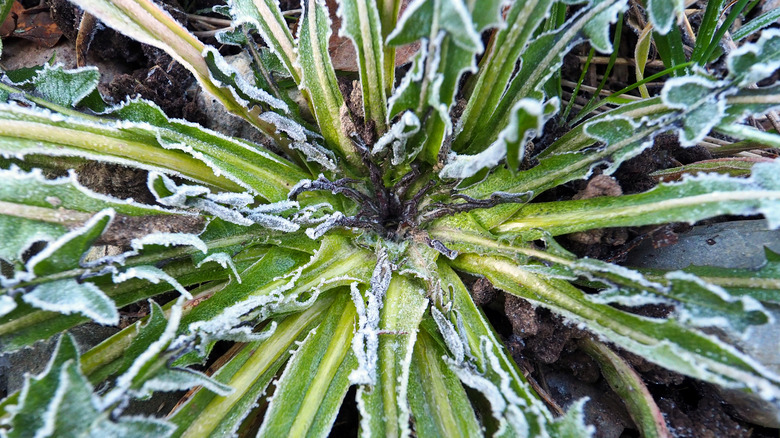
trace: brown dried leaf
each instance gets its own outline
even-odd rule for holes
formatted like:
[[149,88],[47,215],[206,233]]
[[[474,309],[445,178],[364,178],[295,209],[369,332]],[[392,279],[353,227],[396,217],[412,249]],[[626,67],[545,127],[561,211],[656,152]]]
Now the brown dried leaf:
[[47,8],[35,7],[28,9],[24,9],[22,5],[17,1],[13,5],[10,13],[0,28],[0,36],[5,37],[15,37],[25,39],[33,42],[39,46],[52,47],[57,44],[63,34],[59,28],[52,19]]

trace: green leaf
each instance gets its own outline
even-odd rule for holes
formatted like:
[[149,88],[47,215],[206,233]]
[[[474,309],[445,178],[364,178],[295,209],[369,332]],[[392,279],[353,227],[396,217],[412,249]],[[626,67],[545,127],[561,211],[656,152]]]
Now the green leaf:
[[[593,16],[583,27],[583,32],[589,39],[591,46],[601,53],[611,53],[613,49],[610,33],[611,24],[615,23],[618,18],[618,14],[626,8],[627,2],[612,2],[608,0],[597,0],[590,3],[595,10],[597,6],[604,4],[609,5]],[[673,0],[679,2],[681,0]]]
[[727,59],[727,64],[729,71],[729,75],[738,87],[746,87],[771,76],[780,66],[780,30],[774,29],[769,29],[762,32],[761,37],[754,43],[744,44],[730,53]]
[[215,171],[225,176],[244,187],[256,191],[271,202],[286,200],[287,195],[294,185],[308,175],[290,162],[266,150],[260,146],[244,140],[228,137],[217,132],[205,129],[198,125],[179,119],[170,119],[154,104],[141,100],[127,101],[109,114],[138,124],[125,127],[124,130],[141,133],[143,135],[154,135],[158,143],[166,149],[181,150],[197,157]]
[[313,304],[322,293],[356,282],[367,282],[370,275],[371,255],[356,248],[342,240],[326,238],[323,242],[320,251],[309,259],[307,255],[279,248],[273,249],[249,269],[241,273],[242,283],[233,283],[189,313],[184,321],[184,326],[207,342],[218,339],[225,339],[245,342],[255,340],[256,336],[264,337],[268,334],[253,333],[253,325],[247,325],[248,320],[257,323],[275,315],[301,310]]
[[37,276],[65,271],[78,268],[84,255],[94,242],[103,232],[114,217],[114,211],[109,209],[101,212],[92,217],[83,227],[69,232],[47,246],[43,250],[32,257],[27,264],[27,270]]
[[199,182],[232,191],[240,191],[246,188],[255,191],[271,201],[285,199],[293,185],[306,174],[290,163],[264,150],[260,146],[227,137],[186,121],[170,120],[153,104],[137,100],[128,102],[112,110],[111,115],[128,119],[120,122],[104,119],[94,120],[63,116],[40,110],[25,109],[15,105],[0,105],[0,136],[3,140],[0,150],[3,154],[20,156],[35,153],[44,153],[56,156],[77,156],[156,170],[171,175],[182,175]]
[[[468,290],[455,272],[446,264],[440,261],[438,264],[442,282],[441,287],[451,301],[452,311],[440,320],[436,321],[449,349],[454,357],[449,366],[465,384],[483,392],[490,403],[492,416],[499,422],[496,428],[505,430],[505,436],[541,436],[556,428],[552,414],[527,382],[482,311],[475,305]],[[589,436],[583,423],[569,420],[559,420],[572,426],[571,436]],[[566,418],[575,413],[577,409],[571,409]],[[458,350],[462,351],[462,357],[454,352]]]
[[137,358],[162,336],[167,325],[167,321],[165,314],[160,305],[153,301],[149,300],[150,313],[146,324],[137,326],[137,334],[130,345],[127,347],[121,357],[121,363],[114,373],[119,374],[126,372]]
[[493,111],[489,120],[479,124],[479,131],[473,130],[473,136],[462,138],[461,147],[469,153],[479,152],[495,141],[499,132],[507,125],[511,112],[509,111],[520,99],[527,98],[541,99],[540,89],[563,62],[564,55],[587,37],[598,50],[605,52],[611,51],[611,42],[609,38],[609,24],[615,20],[618,13],[625,5],[625,0],[600,0],[594,2],[592,7],[583,10],[554,31],[543,33],[531,42],[523,53],[521,66]]
[[526,142],[532,137],[541,134],[545,122],[558,111],[558,99],[553,99],[545,103],[530,99],[522,99],[514,106],[507,126],[500,132],[496,141],[483,151],[475,155],[452,155],[449,161],[439,173],[440,178],[464,179],[472,176],[484,168],[495,168],[505,157],[509,168],[514,171],[518,168],[524,156]]
[[331,29],[327,9],[322,0],[312,0],[305,5],[298,31],[298,58],[301,68],[302,79],[301,86],[309,92],[318,126],[329,147],[336,151],[355,169],[359,169],[363,166],[360,156],[350,137],[356,130],[340,91],[328,49],[328,45]]
[[708,284],[693,275],[680,272],[673,272],[666,275],[671,284],[671,297],[682,302],[678,312],[680,322],[697,327],[718,327],[728,331],[743,333],[749,325],[760,325],[769,322],[771,317],[760,303],[750,296],[733,297],[725,290],[718,286]]
[[[692,274],[679,271],[666,273],[663,277],[650,280],[639,273],[630,269],[594,259],[564,260],[553,255],[542,255],[538,257],[558,262],[558,266],[538,271],[550,276],[572,280],[579,276],[589,280],[586,284],[592,288],[607,287],[598,294],[589,296],[594,302],[614,304],[631,307],[649,304],[658,304],[673,309],[677,320],[690,327],[716,327],[730,334],[742,334],[749,325],[762,325],[772,320],[768,312],[757,300],[748,295],[732,295],[726,290],[716,285],[708,283]],[[532,265],[526,265],[524,269],[535,270]],[[595,280],[605,284],[593,284]]]
[[[168,361],[168,354],[164,353],[157,359],[158,363],[156,367],[145,365],[147,369],[144,373],[142,383],[133,392],[133,396],[137,398],[147,398],[157,391],[173,391],[186,390],[199,386],[222,396],[230,394],[233,389],[216,381],[201,373],[193,370],[182,368],[172,368],[164,364]],[[146,325],[138,327],[138,332],[121,357],[117,366],[111,370],[111,374],[124,374],[136,365],[136,361],[144,356],[145,352],[152,348],[156,348],[155,343],[165,336],[168,325],[163,312],[159,305],[150,300],[151,311]]]
[[736,388],[757,393],[766,400],[777,399],[780,394],[780,377],[737,350],[714,337],[683,326],[673,319],[651,319],[624,312],[607,305],[595,303],[588,299],[584,293],[563,280],[542,277],[518,266],[508,260],[494,257],[460,256],[455,262],[456,267],[475,274],[485,275],[496,287],[559,313],[572,322],[586,324],[589,330],[622,348],[640,355],[657,364],[680,373],[729,388]]
[[659,438],[669,436],[669,432],[663,415],[638,373],[621,357],[605,345],[590,338],[586,337],[581,340],[579,344],[587,354],[598,362],[602,374],[614,392],[621,397],[634,423],[639,429],[643,437],[650,438]]
[[671,29],[673,25],[676,25],[676,20],[682,16],[685,4],[683,0],[648,0],[647,7],[648,16],[653,24],[656,32],[662,35],[666,35]]
[[555,235],[606,227],[635,226],[685,221],[690,223],[724,214],[747,215],[763,213],[772,227],[780,226],[780,186],[777,181],[778,163],[758,163],[753,166],[753,174],[748,178],[733,178],[722,175],[708,174],[685,177],[681,182],[663,183],[647,192],[617,197],[597,197],[592,199],[525,204],[515,218],[496,228],[496,233],[516,233],[526,240],[533,240],[542,236],[541,231]]
[[[475,56],[484,50],[479,34],[487,28],[498,26],[501,22],[499,11],[501,2],[493,1],[467,4],[461,1],[420,0],[409,5],[394,31],[388,37],[388,45],[403,44],[423,39],[419,62],[428,57],[423,73],[405,77],[403,81],[421,81],[414,87],[402,86],[390,100],[391,116],[402,109],[414,109],[418,118],[425,118],[429,108],[433,110],[432,118],[416,137],[411,140],[412,157],[421,152],[423,160],[433,164],[438,162],[440,150],[447,136],[452,133],[452,122],[449,114],[454,101],[460,79],[464,73],[476,71]],[[410,108],[400,107],[394,102],[402,98],[398,92],[407,92],[406,100],[414,106]],[[408,95],[409,90],[413,93],[418,86],[420,91],[417,95]]]
[[141,417],[121,418],[116,422],[110,420],[107,413],[102,413],[99,407],[100,403],[91,386],[80,370],[78,364],[78,349],[69,334],[61,338],[45,371],[40,376],[28,377],[20,394],[17,406],[12,410],[13,416],[10,421],[12,428],[8,433],[9,438],[37,436],[77,437],[88,436],[113,436],[123,438],[147,436],[152,436],[169,437],[173,431],[171,424],[161,420]]
[[[113,209],[116,213],[133,216],[170,214],[165,210],[156,206],[145,205],[129,200],[124,200],[97,193],[83,186],[79,183],[75,172],[71,171],[67,176],[51,179],[47,179],[40,170],[34,169],[28,173],[18,168],[0,169],[0,202],[45,208],[53,211],[48,215],[43,214],[39,209],[35,210],[36,214],[29,216],[30,219],[47,220],[57,222],[48,218],[58,212],[64,224],[71,224],[64,210],[71,210],[81,212],[96,213],[107,208]],[[2,214],[15,216],[13,208],[9,206],[2,210]],[[86,215],[74,215],[73,221],[77,219],[85,220]]]
[[[380,336],[375,331],[366,333],[369,340],[378,338],[378,351],[373,358],[376,362],[376,381],[359,387],[357,394],[358,408],[361,413],[361,429],[365,435],[377,437],[408,435],[410,410],[407,400],[411,360],[420,322],[428,304],[424,290],[413,281],[399,275],[393,275],[388,286],[380,316],[373,314],[380,309],[372,310],[370,298],[367,309],[360,294],[353,292],[353,299],[356,303],[359,319],[380,318],[378,327],[384,334]],[[359,321],[360,330],[371,329]],[[359,344],[353,344],[353,349],[360,350]],[[360,339],[361,331],[356,334],[355,339]],[[351,380],[357,376],[354,372]],[[358,358],[363,353],[357,352]]]
[[117,124],[108,123],[101,125],[75,118],[64,118],[45,111],[26,109],[13,105],[0,105],[0,136],[3,140],[0,149],[5,156],[15,155],[20,156],[37,153],[43,153],[54,156],[77,156],[128,165],[130,164],[173,174],[182,174],[196,180],[218,187],[240,190],[241,186],[223,177],[217,177],[206,164],[180,151],[168,151],[161,147],[153,137],[138,138],[137,134],[121,130]]
[[338,35],[348,36],[355,46],[360,75],[363,104],[365,119],[373,121],[376,125],[376,129],[380,134],[386,130],[387,118],[387,101],[385,92],[384,63],[384,48],[379,11],[375,0],[345,0],[340,3],[337,13],[341,20],[341,28]]
[[[47,339],[56,334],[88,321],[86,317],[79,314],[64,315],[59,313],[39,310],[21,301],[18,307],[0,319],[0,352],[13,351],[32,344],[38,340]],[[110,298],[115,302],[118,309],[130,304],[150,298],[173,289],[169,283],[151,284],[144,280],[132,279],[120,284],[112,284],[112,280],[109,276],[92,280]],[[211,264],[198,268],[189,260],[171,261],[163,270],[183,286],[191,286],[212,281],[222,281],[228,277],[228,271],[221,267]],[[81,275],[92,272],[89,269],[74,271],[74,275]],[[239,269],[244,269],[255,260],[239,264]]]
[[684,115],[682,122],[683,128],[680,132],[680,142],[682,146],[692,146],[701,141],[713,127],[717,125],[725,115],[726,101],[717,93],[724,83],[711,81],[702,77],[694,76],[679,77],[667,80],[661,94],[664,103],[670,107],[681,110]]
[[393,46],[398,46],[411,43],[421,39],[433,39],[440,30],[445,31],[459,47],[471,52],[481,52],[483,47],[479,33],[472,21],[471,13],[463,0],[446,1],[436,0],[417,0],[408,5],[396,28],[388,35],[387,44]]
[[227,3],[230,7],[230,13],[233,18],[233,26],[237,27],[243,24],[247,24],[258,30],[263,40],[285,67],[296,83],[300,84],[301,73],[296,61],[295,46],[292,35],[280,10],[278,0],[231,0]]
[[65,107],[75,107],[85,98],[96,90],[100,78],[100,74],[96,67],[85,67],[66,71],[62,65],[51,66],[47,64],[38,71],[36,76],[29,81],[46,100]]
[[[57,390],[60,385],[68,385],[67,381],[63,382],[63,370],[66,374],[65,379],[67,379],[67,367],[78,359],[78,348],[70,335],[65,335],[59,339],[45,371],[37,376],[29,376],[25,381],[17,405],[13,411],[13,417],[10,423],[12,429],[8,434],[10,438],[35,436],[40,429],[46,429],[53,430],[57,416],[57,408],[62,402],[65,393],[57,395]],[[94,407],[87,405],[87,412],[94,411]]]
[[[37,241],[53,241],[67,232],[67,230],[64,226],[57,224],[41,222],[22,218],[0,215],[0,240],[3,244],[0,248],[0,259],[10,262],[16,262],[21,261],[24,251]],[[0,278],[4,278],[1,273]]]
[[293,342],[307,334],[330,307],[336,297],[332,295],[321,298],[306,310],[279,320],[273,336],[267,339],[246,344],[235,356],[214,374],[214,379],[235,389],[233,393],[225,397],[221,397],[209,391],[200,390],[172,415],[171,421],[178,426],[175,437],[206,437],[227,435],[236,430],[244,418],[252,409],[280,368],[288,360]]
[[442,347],[431,339],[433,335],[422,329],[418,334],[411,363],[409,382],[409,402],[415,425],[415,431],[418,436],[464,436],[475,437],[484,435],[467,395],[459,380],[443,359],[446,355]]
[[507,14],[506,22],[503,27],[498,30],[482,62],[482,66],[477,73],[478,77],[474,90],[461,117],[453,145],[455,151],[461,151],[464,140],[473,137],[473,131],[487,122],[508,84],[520,57],[534,33],[546,17],[553,3],[551,0],[529,0],[531,1],[513,3]]
[[395,88],[395,90],[388,100],[389,112],[389,117],[394,117],[402,112],[406,110],[416,111],[423,101],[424,103],[423,88],[428,79],[425,73],[426,66],[425,66],[428,55],[428,49],[427,45],[422,45],[412,59],[411,66],[401,81]]
[[740,41],[756,32],[777,22],[780,18],[780,9],[775,8],[769,10],[745,23],[738,29],[732,33],[732,39],[736,42]]
[[[286,104],[251,86],[245,81],[234,76],[235,72],[213,47],[206,46],[159,6],[150,0],[118,0],[109,2],[104,0],[76,0],[76,4],[109,26],[134,39],[161,49],[170,55],[192,73],[204,89],[215,97],[231,112],[243,118],[284,146],[288,142],[278,135],[274,125],[260,119],[258,111],[247,104],[246,97],[251,97],[253,101],[260,101],[265,104],[284,109]],[[231,80],[225,83],[214,77],[212,73]]]
[[321,323],[306,337],[292,357],[277,383],[277,389],[272,398],[258,435],[260,437],[295,436],[327,436],[335,419],[342,401],[350,385],[349,374],[355,364],[355,359],[350,350],[350,345],[356,316],[354,307],[348,295],[342,293],[331,306]]
[[[761,302],[780,304],[780,266],[775,254],[767,249],[767,262],[758,269],[728,269],[720,267],[700,266],[693,266],[687,267],[683,271],[693,274],[708,283],[723,287],[733,296],[749,296]],[[655,279],[660,273],[649,271]]]
[[116,325],[119,321],[119,315],[115,303],[96,286],[89,282],[79,283],[72,279],[68,279],[46,283],[36,287],[31,291],[22,296],[22,300],[31,305],[40,309],[64,314],[79,313],[102,325]]

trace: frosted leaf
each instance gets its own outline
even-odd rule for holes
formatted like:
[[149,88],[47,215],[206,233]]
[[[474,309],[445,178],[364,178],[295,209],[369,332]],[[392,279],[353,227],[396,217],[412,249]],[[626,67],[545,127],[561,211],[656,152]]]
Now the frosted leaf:
[[[653,144],[655,132],[637,141],[634,135],[637,131],[647,128],[647,123],[653,123],[644,121],[637,122],[631,119],[618,115],[616,116],[607,116],[585,124],[584,130],[586,134],[606,144],[609,149],[617,150],[612,155],[612,161],[602,173],[609,175],[615,172],[623,162],[638,155]],[[590,176],[591,169],[586,177]]]
[[448,159],[448,163],[440,171],[439,176],[444,179],[464,179],[474,175],[484,168],[492,168],[496,166],[505,158],[507,150],[505,142],[494,142],[485,150],[475,155],[460,155],[452,153]]
[[683,128],[680,132],[680,142],[682,146],[692,146],[698,143],[709,133],[711,129],[719,123],[726,113],[726,100],[719,91],[723,87],[729,83],[721,81],[714,81],[698,76],[675,77],[666,81],[661,93],[662,100],[668,107],[682,110],[685,115],[683,119]]
[[[291,221],[282,217],[270,215],[274,213],[280,213],[298,206],[297,202],[287,201],[261,205],[253,208],[246,207],[254,202],[254,197],[247,193],[213,193],[206,187],[182,184],[178,185],[170,178],[164,175],[154,173],[149,176],[149,185],[159,202],[164,205],[181,208],[193,208],[221,219],[238,225],[249,226],[256,223],[266,228],[286,232],[298,231],[299,226]],[[170,194],[163,196],[155,181],[160,181]]]
[[290,119],[273,112],[265,112],[258,117],[262,120],[272,124],[276,127],[277,131],[286,134],[288,138],[294,142],[306,142],[307,138],[307,130],[301,125]]
[[301,179],[291,188],[289,193],[288,195],[288,199],[290,199],[292,193],[293,194],[298,193],[298,191],[304,189],[304,190],[310,188],[313,181],[309,179]]
[[[162,246],[166,247],[177,246],[191,246],[205,254],[208,253],[208,246],[197,236],[193,234],[181,233],[154,233],[131,240],[131,250],[118,255],[105,257],[92,261],[83,263],[88,267],[95,267],[110,264],[124,265],[128,258],[139,255],[145,246]],[[116,273],[116,269],[112,267],[112,271]]]
[[0,247],[0,258],[9,262],[20,261],[24,252],[35,242],[43,241],[50,242],[55,240],[62,235],[66,233],[65,227],[53,224],[0,215],[0,239],[3,243]]
[[222,267],[226,269],[230,267],[238,283],[242,283],[242,279],[237,271],[235,264],[232,258],[229,254],[222,252],[211,254],[197,264],[197,267],[200,268],[204,264],[208,262],[215,262],[222,266]]
[[201,386],[218,395],[225,396],[232,394],[235,390],[231,387],[221,383],[200,372],[193,370],[177,368],[163,370],[150,379],[145,380],[141,388],[133,393],[135,397],[144,399],[152,395],[153,392],[162,391],[167,392],[188,390],[195,387]]
[[[281,312],[298,310],[311,304],[320,295],[316,287],[306,301],[300,303],[298,294],[284,294],[294,288],[302,272],[309,265],[305,265],[298,268],[286,276],[272,280],[290,279],[287,282],[264,294],[250,297],[222,309],[219,314],[207,320],[193,322],[188,326],[189,331],[201,337],[204,341],[220,339],[234,340],[238,342],[248,342],[265,339],[272,334],[275,329],[275,323],[271,324],[270,328],[255,334],[253,327],[245,324],[249,320],[265,320],[275,312]],[[320,282],[320,287],[326,279]]]
[[270,229],[285,232],[292,232],[297,231],[300,227],[299,225],[289,220],[279,216],[275,216],[262,213],[252,213],[247,216],[247,219],[264,227]]
[[358,362],[358,367],[352,371],[349,377],[350,382],[354,384],[374,384],[376,380],[376,369],[378,358],[380,312],[383,304],[383,300],[389,286],[392,276],[393,268],[388,258],[386,250],[380,246],[377,251],[377,262],[370,281],[370,288],[365,292],[367,303],[364,302],[355,282],[351,287],[351,295],[356,307],[358,318],[358,325],[352,343],[352,348]]
[[596,139],[606,144],[611,145],[629,139],[634,132],[639,128],[640,124],[629,118],[617,115],[619,116],[607,116],[591,122],[587,123],[584,128],[584,132],[591,137]]
[[305,225],[309,225],[321,223],[328,219],[324,211],[333,211],[333,206],[328,203],[319,203],[317,204],[309,205],[301,209],[295,213],[291,220],[298,224]]
[[130,416],[119,417],[118,422],[102,421],[92,424],[89,431],[89,438],[102,438],[106,437],[119,438],[147,438],[151,437],[164,438],[172,436],[176,429],[175,425],[166,421],[152,417]]
[[30,292],[22,295],[22,300],[39,309],[65,314],[80,313],[100,324],[107,325],[116,325],[119,321],[119,316],[115,303],[96,286],[90,282],[79,283],[73,279],[65,279],[39,285]]
[[671,30],[673,25],[676,25],[676,20],[680,18],[683,12],[684,6],[684,0],[648,0],[647,7],[648,15],[656,30],[660,35],[665,35]]
[[595,426],[586,424],[585,404],[590,400],[587,396],[574,401],[568,407],[564,416],[556,418],[552,426],[557,433],[551,434],[552,436],[573,437],[590,437],[595,436],[597,431]]
[[422,91],[420,85],[420,81],[422,81],[425,69],[425,62],[428,56],[427,45],[424,40],[415,56],[414,56],[411,67],[393,93],[388,99],[389,116],[393,117],[400,112],[409,109],[415,110],[421,98]]
[[[202,186],[183,184],[179,185],[168,176],[157,172],[150,172],[147,179],[147,185],[149,189],[155,197],[156,201],[164,205],[182,207],[187,207],[186,203],[189,198],[201,196],[211,193],[210,189]],[[166,189],[168,193],[161,193],[160,189],[157,187],[158,181],[162,183],[163,187]]]
[[[603,53],[611,53],[613,50],[610,34],[611,24],[617,21],[618,13],[626,9],[627,0],[619,0],[609,5],[606,9],[590,19],[583,29],[584,34],[588,37],[593,48]],[[608,3],[605,1],[598,4],[603,4]]]
[[[776,160],[771,162],[756,163],[752,168],[750,179],[759,189],[770,191],[780,191],[780,162]],[[775,229],[780,228],[780,203],[777,198],[771,199],[768,195],[765,199],[761,200],[759,211],[766,218],[769,229]]]
[[[465,50],[476,53],[481,53],[484,49],[480,35],[475,27],[469,10],[462,0],[453,0],[440,3],[428,0],[415,0],[408,5],[393,31],[387,37],[387,45],[396,46],[412,43],[418,40],[428,38],[432,33],[432,23],[436,22],[438,29],[446,31],[456,45]],[[436,21],[430,18],[436,14]]]
[[399,120],[390,127],[387,132],[378,139],[371,151],[371,155],[377,155],[382,153],[389,146],[392,152],[391,164],[396,165],[401,164],[406,157],[405,151],[405,147],[407,140],[418,132],[421,126],[419,118],[411,111],[406,111],[400,116]]
[[228,88],[239,103],[243,103],[246,107],[250,107],[250,103],[262,103],[285,113],[289,113],[289,108],[285,102],[252,85],[240,74],[236,68],[228,64],[219,52],[213,47],[209,46],[205,46],[202,56],[209,66],[211,81],[216,84]]
[[746,87],[771,76],[780,68],[780,30],[775,28],[764,30],[756,43],[745,43],[728,54],[727,61],[730,76],[737,79],[737,86]]
[[169,284],[184,297],[187,299],[193,299],[192,295],[174,278],[159,268],[152,266],[137,266],[129,268],[124,271],[113,275],[113,281],[116,283],[120,283],[132,279],[141,279],[149,281],[153,284],[158,284],[161,280]]
[[326,220],[325,220],[319,225],[313,228],[308,228],[305,232],[307,236],[313,240],[316,240],[323,236],[326,232],[333,228],[337,226],[339,221],[344,218],[343,213],[337,211],[332,214],[328,215]]
[[647,305],[662,305],[673,306],[674,302],[655,294],[644,291],[639,293],[635,290],[629,290],[617,288],[611,288],[598,293],[586,295],[586,299],[592,302],[602,304],[617,304],[629,307],[635,307]]
[[218,193],[210,193],[206,194],[206,198],[219,204],[228,205],[234,207],[245,207],[251,204],[255,201],[254,196],[247,193],[223,192]]
[[62,64],[52,66],[45,64],[30,81],[34,84],[37,92],[50,102],[66,107],[74,107],[86,97],[97,89],[100,76],[98,69],[93,66],[84,67],[70,70],[66,70]]
[[9,313],[17,307],[15,300],[11,297],[7,295],[0,295],[0,317],[1,317]]
[[114,387],[104,395],[100,402],[103,409],[113,406],[132,395],[131,390],[136,378],[149,362],[154,360],[171,342],[174,338],[178,329],[182,314],[182,308],[184,301],[184,297],[179,297],[176,302],[171,308],[167,324],[163,332],[156,341],[150,344],[146,350],[138,356],[128,369],[116,379]]
[[544,124],[558,110],[558,99],[553,99],[544,104],[537,100],[525,98],[520,100],[513,106],[507,126],[501,130],[496,141],[483,151],[475,155],[463,155],[451,154],[447,164],[439,173],[440,177],[454,179],[464,179],[474,175],[484,168],[493,168],[506,158],[510,167],[515,169],[522,160],[526,143],[529,138],[541,134]]
[[114,217],[114,209],[106,209],[90,218],[84,225],[63,235],[55,241],[48,244],[43,250],[31,257],[26,266],[27,271],[36,275],[43,275],[78,268],[84,255],[94,242],[108,226]]
[[436,308],[432,307],[431,311],[433,318],[437,325],[444,341],[454,358],[454,363],[459,364],[465,360],[465,352],[464,344],[461,337],[456,330],[452,323]]
[[[255,200],[247,193],[226,193],[212,194],[210,189],[200,186],[183,184],[179,185],[165,175],[153,172],[149,174],[148,186],[160,204],[178,208],[193,208],[235,224],[247,226],[253,223],[232,207],[244,207]],[[161,194],[156,184],[159,179],[170,194]],[[229,207],[220,204],[227,204]]]
[[251,212],[256,213],[275,214],[279,214],[292,209],[298,208],[299,206],[298,202],[294,201],[278,201],[278,202],[266,204],[262,204],[249,210]]
[[320,165],[324,168],[331,171],[335,171],[337,168],[335,155],[329,150],[315,143],[303,142],[294,142],[290,144],[290,149],[297,150],[304,154],[306,160]]
[[245,217],[239,212],[231,208],[226,207],[207,199],[194,198],[189,200],[186,204],[205,213],[229,222],[239,225],[250,226],[254,221]]
[[0,435],[12,438],[45,437],[144,438],[150,436],[165,438],[171,435],[175,429],[174,425],[159,419],[140,417],[109,418],[108,413],[102,412],[100,400],[93,392],[93,388],[79,367],[79,355],[77,347],[71,336],[66,333],[57,343],[51,358],[41,374],[34,376],[27,375],[16,405],[7,406],[3,425],[11,428],[4,427]]
[[179,233],[153,233],[131,241],[131,245],[134,250],[139,251],[148,245],[158,245],[167,247],[174,246],[191,246],[205,254],[208,252],[208,246],[199,238],[193,234]]
[[590,280],[599,281],[606,281],[612,284],[617,284],[630,285],[638,289],[661,292],[665,289],[660,283],[651,281],[639,272],[628,268],[599,260],[590,258],[582,258],[573,262],[571,266],[577,273],[584,275]]
[[496,436],[500,436],[502,432],[506,427],[503,417],[503,413],[507,408],[507,404],[503,397],[499,388],[486,378],[479,375],[472,370],[458,365],[448,360],[450,368],[461,381],[464,384],[482,393],[489,402],[493,416],[500,421],[499,429],[496,433]]
[[722,287],[708,283],[693,274],[678,271],[668,273],[665,277],[672,283],[670,295],[681,302],[677,309],[678,319],[682,322],[695,327],[717,327],[743,333],[748,326],[773,322],[773,318],[759,301],[749,296],[733,296]]
[[494,351],[497,346],[486,336],[481,336],[480,341],[480,351],[485,360],[486,369],[479,373],[474,367],[464,363],[459,365],[449,358],[445,358],[450,368],[464,384],[481,392],[489,402],[493,416],[500,422],[496,436],[506,433],[510,433],[514,436],[529,436],[529,426],[525,414],[526,410],[533,411],[533,407],[527,406],[527,402],[516,394],[511,387],[512,378],[502,367],[499,360]]

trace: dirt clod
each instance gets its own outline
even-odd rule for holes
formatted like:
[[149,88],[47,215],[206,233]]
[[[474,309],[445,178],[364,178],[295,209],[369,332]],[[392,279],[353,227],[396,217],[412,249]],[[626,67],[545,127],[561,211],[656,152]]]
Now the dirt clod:
[[745,438],[751,436],[751,431],[728,415],[724,404],[712,396],[701,398],[696,405],[695,409],[690,410],[682,402],[663,397],[658,402],[659,407],[663,413],[672,433],[678,438]]
[[116,216],[107,231],[97,240],[96,244],[114,246],[126,250],[133,239],[142,237],[152,233],[198,233],[202,231],[205,224],[204,218],[197,216],[173,216],[162,215],[158,216]]
[[474,283],[471,289],[472,298],[477,306],[483,306],[488,304],[496,298],[498,292],[486,278],[479,278]]
[[77,170],[78,180],[84,186],[96,192],[106,194],[121,199],[131,199],[143,203],[152,204],[156,201],[146,185],[147,179],[147,171],[109,163],[87,162]]
[[[513,332],[515,335],[522,339],[534,336],[539,332],[539,325],[537,320],[536,309],[527,301],[517,297],[507,294],[505,300],[505,312],[512,326]],[[477,288],[475,283],[475,292]]]
[[622,195],[622,188],[616,180],[608,175],[601,174],[592,177],[585,188],[573,196],[573,199],[577,200],[584,199],[590,199],[603,196],[618,196]]
[[[568,236],[570,240],[576,243],[587,245],[595,245],[603,243],[609,246],[616,246],[623,245],[628,239],[628,234],[626,228],[611,228],[609,229],[597,229],[573,233]],[[590,199],[603,196],[619,196],[623,193],[620,184],[613,178],[607,175],[600,174],[593,177],[587,184],[585,188],[574,195],[573,200]]]

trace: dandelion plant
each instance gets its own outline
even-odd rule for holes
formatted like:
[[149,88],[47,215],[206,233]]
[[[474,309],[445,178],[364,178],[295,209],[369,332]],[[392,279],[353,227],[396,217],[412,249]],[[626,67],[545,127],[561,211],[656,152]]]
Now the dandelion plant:
[[[697,221],[724,216],[763,216],[771,229],[780,227],[780,162],[758,161],[736,176],[714,172],[689,173],[641,193],[562,200],[542,195],[554,188],[616,172],[624,162],[648,149],[659,135],[675,135],[683,147],[698,145],[707,135],[780,148],[780,135],[745,122],[780,107],[780,33],[766,16],[746,24],[734,49],[724,51],[720,43],[746,1],[723,13],[724,1],[709,1],[693,54],[681,51],[682,0],[651,0],[644,3],[648,30],[665,66],[663,89],[649,94],[641,75],[631,89],[591,102],[576,115],[561,94],[560,71],[565,55],[580,45],[609,56],[615,49],[611,29],[622,20],[629,0],[412,0],[401,9],[401,0],[303,0],[298,18],[289,21],[275,0],[232,0],[214,9],[233,23],[216,38],[254,55],[255,76],[241,75],[216,48],[205,44],[152,0],[72,0],[77,6],[122,34],[166,52],[190,71],[202,89],[266,137],[265,146],[166,116],[154,103],[137,98],[108,103],[97,92],[98,70],[45,65],[24,74],[3,72],[0,100],[0,353],[10,353],[58,335],[57,346],[44,373],[28,376],[21,390],[0,402],[0,436],[327,436],[350,387],[355,387],[362,436],[588,436],[594,429],[585,422],[582,399],[561,415],[553,412],[529,383],[470,294],[471,278],[483,277],[501,291],[547,309],[590,333],[585,349],[605,364],[605,373],[639,389],[623,393],[638,428],[648,437],[662,430],[646,389],[617,353],[628,352],[677,373],[780,405],[780,376],[729,343],[751,326],[772,322],[770,307],[780,303],[777,254],[760,270],[700,269],[649,272],[577,255],[559,243],[564,235],[610,228]],[[76,164],[94,161],[146,170],[149,201],[118,198],[81,185]],[[90,350],[81,352],[67,330],[87,322],[118,325],[121,309],[132,304],[148,309],[145,316]],[[160,392],[187,390],[180,404],[163,418],[130,415],[126,407]],[[353,43],[357,75],[335,71],[327,45],[334,32]],[[669,309],[666,317],[644,317],[638,308],[649,303]],[[408,63],[396,63],[396,50],[405,46],[414,53]],[[141,224],[190,224],[179,228],[132,227]],[[119,249],[112,256],[98,250],[111,240]],[[621,95],[639,87],[643,96],[629,100]]]

